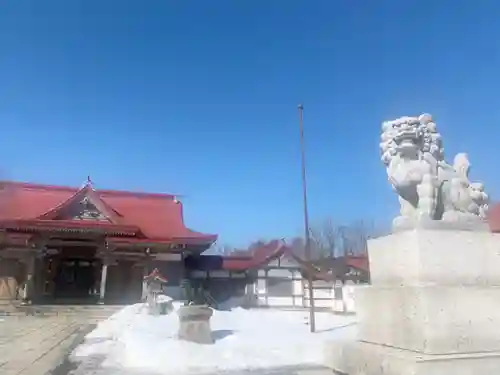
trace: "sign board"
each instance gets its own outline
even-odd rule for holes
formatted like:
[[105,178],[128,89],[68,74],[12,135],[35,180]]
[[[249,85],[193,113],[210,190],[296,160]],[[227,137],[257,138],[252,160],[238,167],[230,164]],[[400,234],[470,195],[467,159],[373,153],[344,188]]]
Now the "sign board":
[[154,259],[158,261],[181,261],[182,259],[182,255],[178,253],[159,253],[161,254],[156,254],[154,255]]

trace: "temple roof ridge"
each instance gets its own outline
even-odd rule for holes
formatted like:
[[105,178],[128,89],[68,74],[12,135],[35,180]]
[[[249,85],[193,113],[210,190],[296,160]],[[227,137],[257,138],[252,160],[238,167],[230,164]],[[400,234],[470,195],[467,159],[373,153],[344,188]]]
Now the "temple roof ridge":
[[[60,191],[77,192],[87,185],[87,182],[79,187],[64,185],[43,184],[39,183],[7,180],[1,180],[0,185],[6,187],[17,187],[27,189],[39,190],[54,191]],[[112,189],[97,189],[93,186],[93,190],[100,194],[111,195],[116,195],[131,196],[166,199],[178,200],[183,195],[179,194],[153,192],[147,192]]]

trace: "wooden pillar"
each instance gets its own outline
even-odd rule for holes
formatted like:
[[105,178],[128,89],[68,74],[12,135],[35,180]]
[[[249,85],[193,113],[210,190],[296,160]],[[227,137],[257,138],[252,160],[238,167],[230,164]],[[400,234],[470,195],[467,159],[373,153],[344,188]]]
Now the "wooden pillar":
[[106,289],[108,271],[109,260],[106,257],[103,261],[101,271],[100,291],[99,296],[99,304],[104,304]]
[[22,261],[25,265],[26,269],[25,277],[24,288],[22,296],[22,304],[31,304],[36,297],[35,280],[34,281],[35,275],[35,271],[36,257],[34,252],[28,254],[24,257]]
[[[150,271],[150,261],[149,256],[147,259],[143,259],[137,262],[132,266],[137,269],[138,269],[138,274],[140,271],[141,279],[141,296],[140,298],[141,302],[145,302],[147,298],[148,292],[147,284],[145,280],[145,277],[149,275]],[[135,272],[133,274],[137,275]]]
[[141,301],[145,301],[147,300],[148,292],[148,288],[146,280],[145,282],[145,277],[149,275],[149,268],[148,264],[144,264],[143,267],[143,272],[142,276],[143,276],[142,282]]
[[96,249],[96,257],[102,260],[100,274],[99,291],[99,295],[98,304],[104,304],[106,296],[108,284],[108,279],[109,273],[108,267],[117,264],[112,253],[113,249],[109,247],[109,246],[105,239],[103,239],[103,243]]

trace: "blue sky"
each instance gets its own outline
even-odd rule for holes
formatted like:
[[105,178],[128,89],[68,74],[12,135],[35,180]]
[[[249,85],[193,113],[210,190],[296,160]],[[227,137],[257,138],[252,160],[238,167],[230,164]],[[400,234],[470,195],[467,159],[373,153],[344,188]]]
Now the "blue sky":
[[302,233],[302,213],[297,103],[304,103],[311,221],[330,216],[339,223],[366,218],[386,225],[398,210],[397,200],[388,184],[378,151],[380,123],[385,119],[428,112],[433,114],[444,139],[448,159],[458,151],[468,151],[473,167],[472,178],[483,180],[493,198],[500,193],[500,179],[497,168],[500,127],[500,43],[500,1],[439,0],[348,1],[344,0],[256,0],[66,1],[3,1],[0,10],[0,159],[3,178],[54,184],[81,185],[89,174],[97,187],[182,194],[187,224],[197,230],[220,233],[221,242],[241,246],[255,239],[290,236]]

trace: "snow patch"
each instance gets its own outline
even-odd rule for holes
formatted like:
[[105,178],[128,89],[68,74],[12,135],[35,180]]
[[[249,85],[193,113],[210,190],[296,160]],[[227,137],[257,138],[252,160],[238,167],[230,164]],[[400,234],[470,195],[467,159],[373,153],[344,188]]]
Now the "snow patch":
[[[137,304],[126,307],[98,325],[72,353],[71,359],[86,367],[91,363],[96,363],[95,358],[100,357],[99,368],[120,369],[126,374],[127,370],[161,375],[174,373],[179,375],[234,370],[247,370],[280,366],[319,364],[323,364],[323,343],[327,340],[343,339],[355,335],[355,317],[338,316],[325,312],[316,313],[317,333],[311,334],[309,330],[307,311],[248,310],[237,308],[227,311],[215,311],[211,321],[211,326],[216,343],[212,345],[200,345],[176,339],[178,327],[178,314],[174,312],[168,315],[152,316],[148,314],[144,304]],[[173,303],[176,311],[181,304]]]

